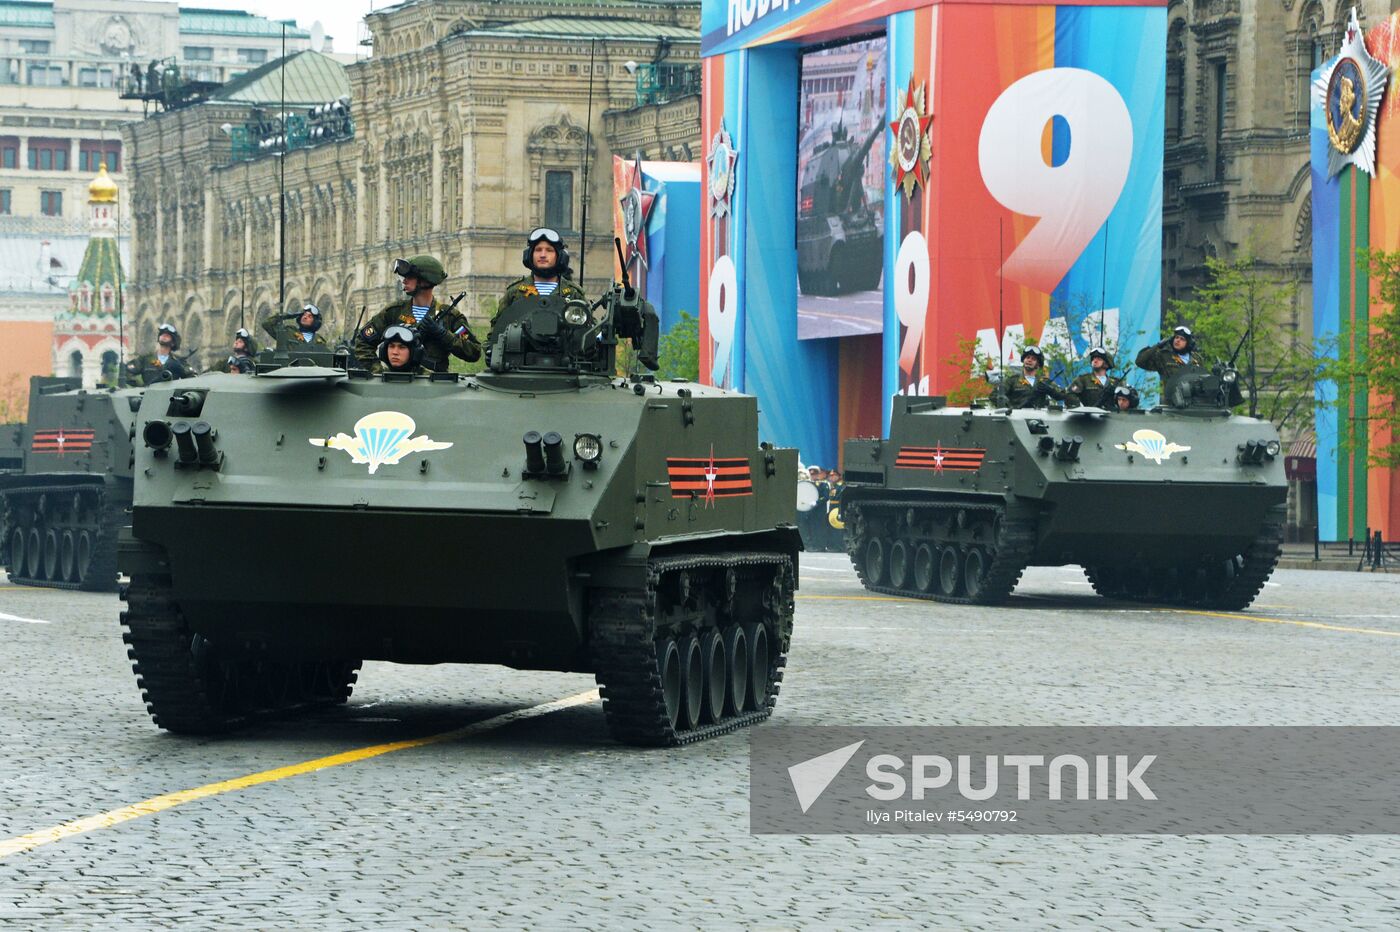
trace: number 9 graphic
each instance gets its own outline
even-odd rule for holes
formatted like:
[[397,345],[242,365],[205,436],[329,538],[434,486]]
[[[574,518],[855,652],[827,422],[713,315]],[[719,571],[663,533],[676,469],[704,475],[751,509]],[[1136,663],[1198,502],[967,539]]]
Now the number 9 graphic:
[[737,298],[737,271],[732,259],[727,255],[721,255],[715,260],[708,282],[707,307],[711,338],[715,344],[712,371],[712,384],[723,387],[731,363],[736,320]]
[[[1009,86],[990,107],[982,126],[979,142],[979,164],[988,193],[1011,212],[1041,218],[1003,264],[1004,277],[1043,292],[1052,292],[1105,222],[1126,183],[1133,149],[1133,128],[1129,112],[1119,92],[1102,76],[1079,68],[1054,68],[1030,74]],[[1047,123],[1059,115],[1070,128],[1069,154],[1062,165],[1050,166],[1042,154],[1042,137]]]

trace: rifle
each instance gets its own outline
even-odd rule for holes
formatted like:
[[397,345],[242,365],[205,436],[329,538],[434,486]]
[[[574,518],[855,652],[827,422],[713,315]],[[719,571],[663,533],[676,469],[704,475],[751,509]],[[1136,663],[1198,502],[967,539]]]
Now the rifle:
[[1236,347],[1229,360],[1229,367],[1233,369],[1239,354],[1243,348],[1252,331],[1252,327],[1246,330],[1239,343]]
[[[436,316],[436,319],[440,319],[454,311],[457,306],[466,295],[467,291],[463,291],[454,297],[450,303]],[[480,344],[481,341],[476,337],[468,323],[465,325],[466,335],[474,342]]]

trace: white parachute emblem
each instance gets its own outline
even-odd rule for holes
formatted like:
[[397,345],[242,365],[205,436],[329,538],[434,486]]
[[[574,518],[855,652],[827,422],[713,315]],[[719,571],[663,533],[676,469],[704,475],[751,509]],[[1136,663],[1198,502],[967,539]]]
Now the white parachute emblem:
[[353,438],[342,432],[331,438],[309,438],[309,443],[315,446],[322,446],[347,452],[354,463],[368,465],[370,474],[374,474],[380,465],[396,465],[403,457],[414,453],[446,449],[452,446],[452,442],[437,442],[424,435],[412,436],[417,424],[409,415],[392,411],[379,411],[360,418],[355,424]]
[[1175,453],[1191,451],[1191,447],[1168,442],[1164,436],[1155,430],[1143,429],[1134,432],[1132,440],[1122,444],[1114,444],[1117,449],[1137,453],[1159,465]]

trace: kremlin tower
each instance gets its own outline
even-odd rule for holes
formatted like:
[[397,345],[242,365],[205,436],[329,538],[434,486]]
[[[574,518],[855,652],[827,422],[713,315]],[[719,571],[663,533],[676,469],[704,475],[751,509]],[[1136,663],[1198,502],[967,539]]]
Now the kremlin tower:
[[89,186],[90,236],[79,272],[70,286],[70,307],[55,316],[53,331],[54,374],[81,378],[83,387],[91,389],[101,384],[115,384],[116,373],[125,354],[121,339],[120,317],[122,310],[124,277],[117,238],[118,189],[103,165]]

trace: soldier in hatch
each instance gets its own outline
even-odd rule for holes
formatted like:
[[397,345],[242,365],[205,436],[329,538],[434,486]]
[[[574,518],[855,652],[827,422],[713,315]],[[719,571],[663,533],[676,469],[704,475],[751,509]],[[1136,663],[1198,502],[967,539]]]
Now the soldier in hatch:
[[385,333],[376,350],[377,361],[372,371],[377,373],[394,372],[405,372],[417,375],[427,375],[430,371],[421,365],[425,352],[425,344],[411,328],[401,325],[392,325]]
[[156,352],[142,356],[130,361],[127,365],[128,384],[139,386],[148,386],[158,381],[187,378],[196,374],[192,367],[184,360],[173,354],[180,348],[181,340],[179,332],[172,324],[164,323],[158,327]]
[[522,257],[522,263],[531,273],[509,284],[497,308],[497,315],[522,297],[543,296],[558,293],[566,299],[587,300],[586,294],[571,281],[570,255],[560,235],[554,230],[542,227],[530,232]]
[[433,296],[434,289],[446,279],[445,269],[435,257],[420,255],[394,261],[394,273],[402,278],[403,298],[376,314],[356,337],[354,353],[363,367],[373,369],[378,361],[377,348],[389,328],[397,325],[412,328],[424,345],[423,366],[434,372],[448,372],[449,354],[469,362],[480,358],[481,346],[471,331],[464,315],[440,302]]
[[1191,329],[1185,326],[1176,326],[1171,337],[1153,346],[1144,348],[1136,357],[1136,365],[1141,369],[1157,372],[1161,377],[1164,385],[1183,368],[1210,369],[1205,361],[1197,351]]
[[319,334],[323,322],[321,310],[312,304],[305,304],[301,311],[281,315],[273,314],[264,319],[261,324],[262,328],[279,344],[284,337],[288,344],[294,345],[301,343],[323,348],[327,346],[326,340]]
[[1112,375],[1113,359],[1110,353],[1101,346],[1094,346],[1089,352],[1091,371],[1074,378],[1069,388],[1070,395],[1085,406],[1111,408],[1113,390],[1123,383],[1121,379]]
[[1062,401],[1068,397],[1067,392],[1054,382],[1044,371],[1045,356],[1037,346],[1029,345],[1022,352],[1022,370],[1007,377],[1004,382],[997,386],[996,392],[1001,404],[1013,408],[1030,408],[1046,406],[1050,397]]

